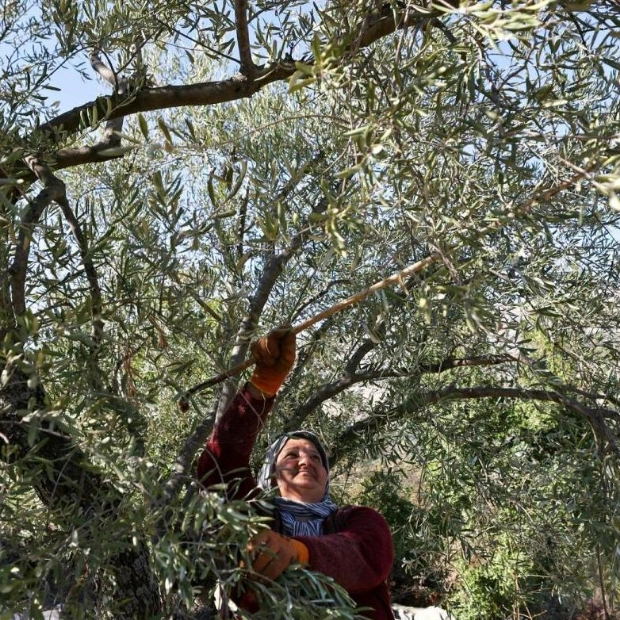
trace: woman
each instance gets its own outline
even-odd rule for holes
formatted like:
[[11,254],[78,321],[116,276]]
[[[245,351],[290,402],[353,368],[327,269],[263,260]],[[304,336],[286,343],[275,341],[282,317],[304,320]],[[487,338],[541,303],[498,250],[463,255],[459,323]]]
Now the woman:
[[357,506],[338,508],[329,498],[329,466],[326,453],[318,438],[308,431],[299,431],[282,436],[271,446],[257,480],[252,475],[249,468],[250,456],[258,435],[274,402],[275,395],[295,362],[295,336],[290,330],[278,330],[252,344],[251,348],[256,364],[251,380],[236,396],[214,429],[198,462],[198,479],[206,486],[226,482],[230,493],[236,498],[253,497],[259,488],[268,489],[276,485],[280,495],[274,499],[276,510],[271,530],[263,531],[251,541],[249,548],[253,571],[269,579],[276,580],[290,564],[299,563],[331,577],[346,589],[358,606],[371,609],[360,613],[369,618],[377,620],[393,619],[387,582],[393,561],[393,547],[390,529],[384,518],[372,508]]

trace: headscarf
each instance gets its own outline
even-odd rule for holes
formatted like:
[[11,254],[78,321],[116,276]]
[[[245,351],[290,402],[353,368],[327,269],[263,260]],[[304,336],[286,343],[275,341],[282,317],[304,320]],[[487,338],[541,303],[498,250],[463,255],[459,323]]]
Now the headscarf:
[[273,501],[279,512],[282,522],[285,534],[292,536],[317,536],[323,534],[323,521],[338,508],[332,501],[329,495],[329,461],[324,447],[317,436],[310,431],[300,430],[281,435],[273,443],[268,450],[257,478],[258,486],[267,491],[274,487],[275,477],[275,464],[278,456],[288,440],[292,438],[299,438],[311,441],[319,453],[322,463],[328,474],[324,496],[321,502],[315,503],[300,502],[279,497],[275,497]]

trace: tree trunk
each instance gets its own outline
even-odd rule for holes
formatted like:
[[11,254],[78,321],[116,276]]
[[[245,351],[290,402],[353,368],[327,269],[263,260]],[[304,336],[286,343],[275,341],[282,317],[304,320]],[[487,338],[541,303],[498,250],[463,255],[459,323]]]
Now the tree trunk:
[[[89,465],[85,456],[69,435],[65,434],[51,415],[46,412],[45,392],[33,373],[29,375],[23,368],[6,365],[3,374],[4,385],[0,389],[0,432],[4,437],[0,451],[0,457],[10,464],[19,460],[22,467],[28,471],[35,489],[42,502],[52,510],[63,511],[63,519],[67,509],[80,514],[80,518],[94,519],[102,515],[114,515],[121,498],[118,492],[110,485]],[[161,608],[161,598],[157,582],[149,566],[148,548],[141,542],[135,547],[128,539],[126,548],[111,558],[110,563],[115,580],[114,600],[119,602],[115,616],[129,619],[153,617]],[[33,433],[32,424],[39,425]]]

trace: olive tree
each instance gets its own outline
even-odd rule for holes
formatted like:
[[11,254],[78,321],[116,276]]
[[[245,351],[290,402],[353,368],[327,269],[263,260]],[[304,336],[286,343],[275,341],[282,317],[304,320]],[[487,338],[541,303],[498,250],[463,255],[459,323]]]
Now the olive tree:
[[[411,264],[406,278],[300,332],[297,365],[282,392],[264,440],[281,430],[311,425],[326,438],[344,499],[348,473],[370,462],[382,472],[413,468],[420,477],[414,509],[405,525],[411,552],[399,558],[413,571],[425,571],[424,552],[456,573],[462,615],[506,582],[506,564],[515,587],[486,614],[522,613],[539,589],[580,595],[597,586],[607,609],[616,586],[618,381],[618,70],[617,37],[620,21],[614,3],[381,3],[227,2],[51,2],[41,5],[9,1],[1,17],[3,158],[0,164],[2,210],[0,328],[2,338],[0,583],[9,612],[61,603],[77,617],[156,617],[191,614],[196,593],[228,592],[245,575],[239,563],[247,537],[264,522],[249,506],[221,503],[216,493],[202,494],[192,481],[192,462],[244,375],[236,374],[202,392],[190,389],[246,360],[250,340],[281,324],[297,325]],[[281,583],[262,588],[265,616],[348,614],[346,596],[306,571],[294,571]],[[70,111],[50,104],[58,71],[98,77],[109,92]],[[580,556],[567,568],[565,539],[579,544]],[[332,607],[303,606],[319,593]],[[192,407],[179,413],[174,402],[183,394]]]

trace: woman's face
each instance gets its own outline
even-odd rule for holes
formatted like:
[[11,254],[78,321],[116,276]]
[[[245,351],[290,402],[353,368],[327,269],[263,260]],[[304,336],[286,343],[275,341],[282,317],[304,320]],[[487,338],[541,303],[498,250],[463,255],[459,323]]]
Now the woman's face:
[[309,440],[302,438],[292,438],[287,441],[277,457],[275,465],[276,479],[280,494],[284,498],[307,503],[318,503],[324,498],[328,477],[328,473],[322,462],[320,453],[314,444]]

